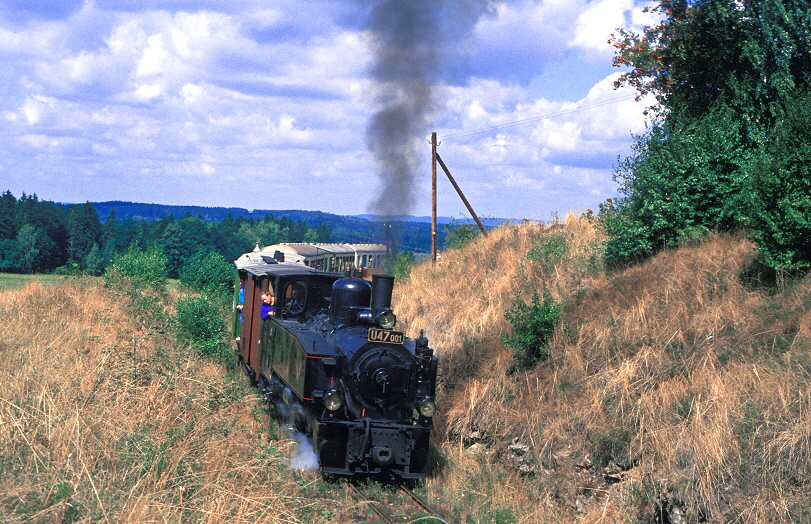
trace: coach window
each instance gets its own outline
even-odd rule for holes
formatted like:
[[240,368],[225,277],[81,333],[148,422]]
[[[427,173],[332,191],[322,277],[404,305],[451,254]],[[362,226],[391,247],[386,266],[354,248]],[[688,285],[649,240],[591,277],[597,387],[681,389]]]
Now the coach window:
[[306,287],[300,280],[289,284],[285,289],[284,299],[285,309],[291,314],[296,315],[304,311],[306,304],[307,292]]

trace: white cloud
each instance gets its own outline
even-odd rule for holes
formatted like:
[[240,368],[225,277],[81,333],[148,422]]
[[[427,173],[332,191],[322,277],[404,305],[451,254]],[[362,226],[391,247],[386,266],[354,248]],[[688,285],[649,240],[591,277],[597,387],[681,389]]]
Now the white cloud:
[[95,143],[92,147],[94,154],[106,156],[110,156],[117,152],[115,148],[108,145],[101,144]]
[[589,4],[578,17],[573,40],[570,45],[598,57],[609,60],[613,55],[614,49],[607,42],[611,34],[615,32],[617,28],[625,25],[626,14],[634,8],[634,0],[600,0]]
[[203,89],[198,85],[190,83],[183,86],[181,90],[182,96],[186,98],[187,101],[191,101],[201,96]]
[[35,125],[39,123],[54,110],[57,104],[57,100],[55,98],[38,95],[34,95],[27,98],[21,107],[21,109],[26,118],[29,125]]
[[140,59],[137,64],[135,75],[141,77],[156,75],[163,73],[164,69],[164,63],[168,60],[168,55],[164,48],[163,43],[162,35],[156,34],[149,37],[147,48],[143,51]]
[[18,137],[18,141],[34,149],[55,149],[59,144],[57,139],[45,135],[37,134],[26,134]]
[[[110,11],[110,2],[95,0],[70,17],[13,27],[0,21],[0,75],[7,90],[0,102],[0,136],[9,146],[4,164],[20,184],[8,188],[56,199],[53,173],[81,172],[83,184],[67,184],[60,194],[76,193],[69,201],[133,198],[177,204],[181,198],[197,198],[186,203],[268,208],[278,204],[265,196],[246,196],[240,185],[271,180],[286,206],[345,213],[365,211],[376,169],[365,149],[365,125],[375,108],[374,86],[366,71],[370,62],[368,35],[358,28],[359,7],[317,0],[275,1],[272,8],[256,0],[227,4],[185,2],[186,12],[154,1],[149,11],[130,4]],[[625,11],[628,0],[519,0],[494,3],[495,10],[480,20],[464,45],[469,67],[453,86],[440,87],[443,103],[432,127],[440,132],[441,153],[471,201],[485,202],[488,216],[511,212],[526,217],[545,215],[549,202],[578,202],[610,191],[610,163],[629,148],[631,130],[642,130],[642,103],[609,101],[625,93],[611,90],[611,78],[579,87],[583,95],[555,100],[538,96],[526,87],[539,71],[577,52],[597,53],[597,36],[612,19],[632,16]],[[413,137],[419,144],[418,173],[429,173],[426,137]],[[132,178],[127,196],[112,194],[111,176]],[[347,190],[332,196],[322,188],[339,183]],[[447,206],[459,206],[457,197],[448,197]]]
[[138,86],[133,92],[123,94],[121,99],[137,102],[145,103],[159,96],[163,93],[163,87],[159,84],[143,84]]

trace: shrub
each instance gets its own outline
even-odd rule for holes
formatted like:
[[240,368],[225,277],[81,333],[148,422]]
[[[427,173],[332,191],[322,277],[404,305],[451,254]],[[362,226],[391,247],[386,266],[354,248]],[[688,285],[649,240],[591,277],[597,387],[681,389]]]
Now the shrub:
[[132,245],[126,253],[116,255],[104,274],[106,286],[139,292],[147,290],[164,293],[166,289],[167,273],[167,260],[160,250],[154,245],[145,250]]
[[179,277],[182,283],[197,291],[204,293],[214,293],[219,294],[223,293],[229,297],[233,291],[234,282],[236,278],[236,271],[234,265],[230,263],[220,254],[213,251],[196,253],[181,269]]
[[531,305],[527,305],[523,300],[517,299],[509,310],[505,314],[506,319],[510,322],[515,331],[515,335],[502,335],[502,342],[507,346],[516,349],[515,356],[515,369],[529,369],[548,357],[548,345],[553,333],[561,318],[561,307],[554,299],[548,290],[544,290],[543,302],[538,293],[534,292],[531,301]]
[[229,357],[224,340],[226,329],[223,313],[216,303],[204,297],[194,296],[187,296],[178,298],[174,320],[176,336],[179,342],[191,346],[203,356],[216,360],[225,360]]
[[545,270],[550,271],[554,270],[554,265],[564,257],[569,251],[569,247],[567,243],[565,235],[547,235],[539,238],[538,245],[527,252],[527,258],[532,261],[538,262]]
[[111,264],[104,272],[105,286],[126,295],[130,298],[130,306],[139,320],[153,326],[161,326],[165,319],[161,303],[166,296],[166,258],[155,245],[146,250],[142,250],[136,246],[131,246],[126,253],[116,255]]
[[441,229],[446,232],[445,245],[446,249],[456,249],[464,247],[473,241],[481,235],[481,231],[476,224],[466,223],[452,219],[452,222],[444,225]]
[[752,186],[750,195],[752,212],[751,229],[763,264],[776,270],[806,270],[811,268],[811,166],[808,161],[811,150],[811,94],[797,97],[798,102],[790,107],[785,117],[776,127],[770,139],[763,148],[765,152],[752,166],[749,174]]
[[645,135],[636,136],[631,156],[623,160],[615,170],[614,179],[620,185],[619,192],[624,195],[605,217],[604,228],[609,237],[604,255],[610,266],[620,266],[647,258],[663,249],[680,246],[683,241],[691,242],[703,236],[706,231],[734,231],[745,225],[748,219],[749,206],[745,205],[748,164],[756,157],[756,137],[750,135],[745,123],[731,106],[719,103],[707,115],[695,120],[668,119],[653,124]]
[[394,261],[392,271],[393,276],[398,279],[405,279],[409,277],[412,269],[416,262],[413,252],[408,251],[398,254]]

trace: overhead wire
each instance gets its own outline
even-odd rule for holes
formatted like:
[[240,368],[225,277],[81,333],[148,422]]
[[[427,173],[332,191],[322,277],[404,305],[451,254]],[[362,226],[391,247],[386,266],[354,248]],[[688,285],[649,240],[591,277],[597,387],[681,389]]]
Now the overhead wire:
[[555,112],[529,118],[513,121],[508,123],[491,126],[474,130],[448,134],[443,136],[443,140],[464,138],[478,134],[514,127],[547,119],[574,113],[584,110],[603,106],[628,100],[634,99],[637,95],[628,95],[630,96],[619,97],[590,104],[580,106],[573,109]]

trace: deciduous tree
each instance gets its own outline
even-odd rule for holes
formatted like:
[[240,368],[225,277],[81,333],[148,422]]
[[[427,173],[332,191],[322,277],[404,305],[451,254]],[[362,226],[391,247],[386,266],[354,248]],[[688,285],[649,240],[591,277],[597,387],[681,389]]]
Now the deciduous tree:
[[[770,164],[767,157],[775,154],[775,135],[798,104],[797,93],[806,91],[811,81],[811,5],[805,0],[661,0],[649,10],[660,17],[659,22],[644,29],[641,34],[620,30],[608,41],[616,47],[615,65],[631,67],[616,83],[634,86],[639,95],[653,94],[657,102],[650,113],[649,131],[637,138],[632,156],[621,162],[614,174],[623,196],[616,204],[617,215],[605,222],[612,236],[607,249],[608,261],[626,261],[645,256],[703,231],[766,227],[790,217],[773,215],[790,212],[779,201],[781,197],[760,177],[760,187],[753,186],[753,163],[772,173],[771,180],[803,176],[798,164]],[[762,241],[770,236],[755,229]],[[806,252],[794,246],[795,253]]]

